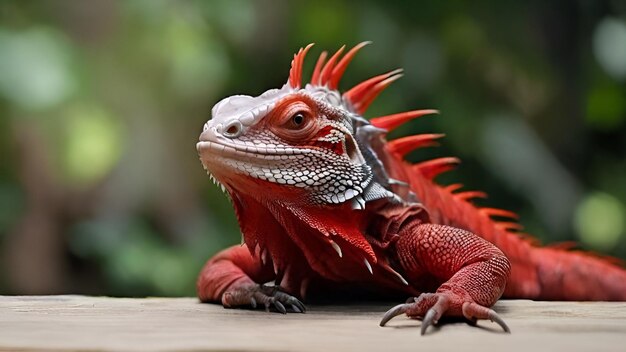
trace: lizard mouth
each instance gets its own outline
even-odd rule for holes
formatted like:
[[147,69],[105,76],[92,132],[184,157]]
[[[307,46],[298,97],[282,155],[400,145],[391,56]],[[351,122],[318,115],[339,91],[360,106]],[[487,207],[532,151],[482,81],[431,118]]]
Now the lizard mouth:
[[227,138],[222,136],[209,128],[202,133],[196,146],[202,165],[208,174],[227,187],[239,185],[250,177],[256,179],[269,180],[273,179],[273,175],[270,171],[284,168],[284,165],[288,165],[293,163],[302,164],[305,158],[310,158],[311,150],[297,148],[256,143],[238,138]]
[[221,136],[212,128],[207,128],[200,136],[199,141],[196,146],[197,150],[201,157],[206,154],[215,155],[222,157],[238,159],[261,158],[267,160],[285,160],[296,156],[310,153],[311,150],[306,149],[255,143],[248,141],[233,139],[228,139]]
[[232,143],[226,143],[222,142],[205,140],[198,142],[196,146],[198,153],[202,156],[206,154],[215,155],[226,158],[237,159],[262,158],[266,160],[285,160],[300,155],[308,154],[310,151],[296,148],[270,147],[264,147],[248,145],[242,146],[236,145]]
[[209,130],[201,134],[200,139],[196,146],[201,162],[205,170],[220,179],[231,177],[235,174],[246,174],[255,173],[251,170],[257,170],[273,169],[284,163],[298,162],[312,151],[309,150],[294,148],[277,147],[265,145],[261,145],[239,140],[233,140],[227,139]]

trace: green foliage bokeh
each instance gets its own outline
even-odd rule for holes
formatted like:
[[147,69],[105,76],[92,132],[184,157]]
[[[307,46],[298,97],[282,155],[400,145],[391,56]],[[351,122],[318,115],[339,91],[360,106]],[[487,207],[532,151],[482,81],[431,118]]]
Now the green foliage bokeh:
[[404,67],[406,76],[381,95],[367,113],[367,117],[419,108],[438,108],[441,116],[424,118],[400,129],[392,137],[422,132],[447,133],[442,147],[414,152],[408,158],[414,162],[436,156],[457,155],[465,161],[457,171],[440,176],[441,183],[462,182],[467,188],[487,191],[491,198],[478,203],[518,211],[526,230],[546,243],[573,239],[583,247],[626,259],[626,7],[617,1],[575,2],[452,1],[448,2],[310,1],[165,1],[37,1],[4,0],[0,6],[0,293],[78,293],[120,295],[193,295],[195,278],[205,260],[222,248],[241,242],[238,227],[227,197],[210,183],[197,159],[195,143],[215,101],[232,94],[256,95],[285,83],[292,54],[303,45],[317,43],[304,67],[310,73],[316,53],[367,40],[374,42],[356,57],[341,84],[344,89],[383,71]]

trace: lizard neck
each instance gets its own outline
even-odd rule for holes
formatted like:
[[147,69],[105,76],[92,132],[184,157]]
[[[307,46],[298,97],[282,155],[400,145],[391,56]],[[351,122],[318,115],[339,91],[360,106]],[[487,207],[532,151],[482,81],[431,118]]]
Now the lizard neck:
[[289,291],[304,294],[307,278],[316,277],[339,282],[367,282],[375,278],[374,272],[390,269],[386,248],[397,238],[397,230],[406,222],[426,214],[420,206],[408,206],[382,199],[368,203],[364,210],[355,210],[348,204],[320,206],[309,205],[294,201],[268,200],[259,199],[245,194],[234,194],[232,197],[245,243],[253,255],[267,265],[272,265],[277,277],[276,282]]

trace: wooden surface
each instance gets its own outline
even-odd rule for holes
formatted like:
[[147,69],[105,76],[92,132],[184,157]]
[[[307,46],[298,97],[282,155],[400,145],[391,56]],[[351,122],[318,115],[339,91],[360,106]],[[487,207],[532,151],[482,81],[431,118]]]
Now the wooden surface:
[[78,350],[101,351],[119,350],[214,351],[435,351],[445,350],[454,351],[480,350],[485,351],[626,351],[626,303],[537,302],[521,300],[499,302],[495,307],[511,328],[512,334],[505,334],[493,323],[482,320],[476,328],[461,322],[448,324],[432,329],[424,337],[419,334],[420,322],[401,317],[394,319],[384,328],[377,326],[381,315],[391,304],[379,304],[343,306],[311,306],[306,314],[282,314],[257,311],[225,309],[218,305],[201,304],[194,298],[157,298],[139,299],[72,296],[0,296],[0,351]]

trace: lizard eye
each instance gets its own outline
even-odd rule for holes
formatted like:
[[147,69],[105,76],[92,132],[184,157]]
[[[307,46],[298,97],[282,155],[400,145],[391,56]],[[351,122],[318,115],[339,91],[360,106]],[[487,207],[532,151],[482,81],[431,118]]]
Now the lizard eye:
[[303,125],[305,121],[305,117],[304,114],[299,112],[299,113],[294,114],[291,119],[294,126],[301,126]]
[[287,119],[286,127],[291,130],[301,130],[306,129],[309,124],[310,126],[310,121],[309,117],[310,115],[303,111],[299,111],[295,113],[291,115],[291,116],[288,121]]
[[313,110],[307,102],[299,100],[287,101],[275,108],[272,117],[269,121],[271,130],[280,137],[289,141],[300,142],[305,139],[316,130],[317,126],[315,115]]

